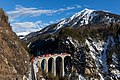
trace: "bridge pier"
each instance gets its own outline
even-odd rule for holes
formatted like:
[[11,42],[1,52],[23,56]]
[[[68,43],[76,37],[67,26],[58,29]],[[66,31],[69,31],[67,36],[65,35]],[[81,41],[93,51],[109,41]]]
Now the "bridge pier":
[[64,58],[62,58],[62,77],[64,77]]
[[54,71],[53,69],[54,74],[53,72],[54,76],[56,76],[56,60],[55,58],[53,67]]
[[54,59],[52,59],[52,70],[51,71],[53,75],[54,73]]
[[45,70],[46,73],[48,73],[48,59],[46,59]]

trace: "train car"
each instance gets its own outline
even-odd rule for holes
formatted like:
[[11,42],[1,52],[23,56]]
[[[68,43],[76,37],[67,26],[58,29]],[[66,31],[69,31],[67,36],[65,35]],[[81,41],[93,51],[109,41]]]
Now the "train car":
[[45,57],[50,57],[51,54],[46,54]]
[[68,53],[61,53],[62,55],[66,55]]
[[34,62],[34,58],[32,58],[31,60],[32,64]]

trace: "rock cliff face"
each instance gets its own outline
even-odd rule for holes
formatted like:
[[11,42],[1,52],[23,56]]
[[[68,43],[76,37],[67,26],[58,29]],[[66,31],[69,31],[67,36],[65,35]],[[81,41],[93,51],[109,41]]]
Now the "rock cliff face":
[[29,76],[27,74],[29,66],[29,55],[27,51],[26,51],[22,45],[22,43],[16,35],[12,30],[10,24],[8,22],[8,18],[5,14],[1,8],[0,10],[0,80],[21,80],[25,79],[26,76]]

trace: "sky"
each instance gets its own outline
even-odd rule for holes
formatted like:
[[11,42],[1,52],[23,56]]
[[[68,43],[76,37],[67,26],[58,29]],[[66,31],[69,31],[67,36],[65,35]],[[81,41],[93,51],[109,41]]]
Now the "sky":
[[120,0],[0,0],[0,8],[2,8],[8,16],[9,17],[9,21],[11,25],[14,32],[19,33],[28,32],[26,33],[37,31],[47,26],[48,25],[55,23],[65,18],[67,18],[82,10],[86,8],[96,10],[101,10],[108,11],[112,13],[114,13],[120,15]]

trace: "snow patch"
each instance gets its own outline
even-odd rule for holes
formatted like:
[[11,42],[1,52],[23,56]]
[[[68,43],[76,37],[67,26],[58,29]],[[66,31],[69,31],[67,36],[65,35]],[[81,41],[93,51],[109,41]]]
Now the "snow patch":
[[118,59],[116,54],[114,53],[112,56],[112,61],[115,63],[113,64],[118,64]]
[[57,26],[57,29],[56,30],[60,29],[62,27],[64,27],[62,26],[68,23],[66,20],[61,21]]
[[23,35],[24,36],[30,33],[31,32],[21,32],[19,33],[15,33],[19,36]]
[[29,48],[31,44],[31,42],[26,46]]
[[99,73],[98,73],[100,77],[100,80],[104,80],[103,76]]
[[79,44],[77,40],[73,40],[72,37],[67,37],[67,38],[70,42],[73,46],[74,45],[75,48],[77,48]]
[[24,80],[30,80],[32,79],[28,79],[24,74],[23,79]]
[[90,53],[92,58],[95,60],[96,58],[94,52],[95,52],[93,47],[92,47],[90,42],[86,39],[86,43],[88,46],[90,50],[90,52],[88,53]]
[[80,78],[77,80],[87,80],[81,75],[77,76]]
[[19,32],[21,33],[16,33],[18,37],[19,36],[20,39],[22,39],[31,32]]

